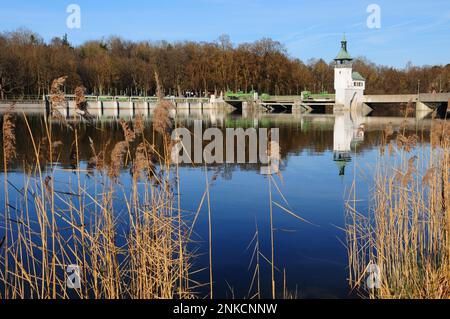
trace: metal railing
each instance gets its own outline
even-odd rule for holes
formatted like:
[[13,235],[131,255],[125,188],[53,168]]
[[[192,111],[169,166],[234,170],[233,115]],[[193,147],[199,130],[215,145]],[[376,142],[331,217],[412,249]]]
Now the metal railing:
[[35,95],[7,95],[3,98],[5,99],[0,99],[0,103],[5,104],[18,102],[31,103],[31,102],[38,103],[42,103],[43,101],[43,96]]
[[[137,102],[155,102],[159,99],[155,96],[119,96],[97,95],[86,95],[85,97],[87,101],[111,101],[126,102],[130,101]],[[0,99],[0,103],[6,104],[10,103],[19,102],[33,102],[42,103],[46,99],[50,101],[51,95],[9,95],[4,97],[4,99]],[[210,102],[210,98],[206,97],[181,97],[167,96],[163,99],[172,101],[178,103],[195,103],[197,102],[206,103]],[[67,101],[71,101],[75,100],[75,94],[66,94],[65,97]]]
[[[86,95],[85,97],[87,101],[107,101],[130,102],[155,102],[159,99],[155,96],[109,96],[103,95],[99,96],[95,95]],[[210,99],[206,97],[205,98],[191,97],[175,97],[169,96],[171,97],[164,97],[164,99],[179,103],[186,102],[192,103],[199,102],[206,103],[210,101]],[[75,100],[75,95],[71,94],[65,95],[66,100],[70,101]],[[49,94],[45,98],[50,99]]]

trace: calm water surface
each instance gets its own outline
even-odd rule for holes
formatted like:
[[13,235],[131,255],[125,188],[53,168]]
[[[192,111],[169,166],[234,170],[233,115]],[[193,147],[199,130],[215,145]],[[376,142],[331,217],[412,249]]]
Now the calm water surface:
[[[377,160],[382,129],[389,123],[399,128],[404,118],[392,116],[387,117],[377,116],[364,117],[348,113],[305,115],[282,114],[234,115],[215,112],[193,116],[178,117],[178,122],[192,129],[195,120],[201,120],[204,129],[214,126],[224,130],[228,127],[279,127],[282,160],[281,177],[275,177],[278,186],[289,203],[289,209],[311,223],[303,222],[274,206],[275,248],[275,260],[278,291],[282,290],[283,274],[285,270],[289,291],[297,291],[298,297],[352,297],[347,282],[347,258],[343,228],[345,223],[344,204],[346,193],[355,178],[361,210],[366,206],[372,169]],[[213,261],[216,297],[247,297],[255,264],[249,268],[253,247],[246,249],[254,235],[256,223],[259,229],[261,252],[270,259],[269,190],[267,177],[260,174],[260,166],[256,164],[218,164],[208,167],[209,177],[217,176],[210,187],[211,196],[213,243]],[[96,122],[95,126],[80,125],[78,130],[80,166],[84,168],[92,155],[89,143],[91,137],[97,150],[106,146],[110,149],[123,138],[122,130],[115,120],[110,119]],[[54,123],[52,128],[53,140],[62,142],[58,149],[58,164],[56,168],[55,187],[64,185],[76,177],[72,169],[77,167],[73,146],[74,133],[58,123]],[[182,165],[180,172],[182,209],[192,212],[196,212],[205,189],[205,172],[203,166]],[[24,162],[35,163],[32,142],[23,118],[18,116],[16,129],[18,157],[7,177],[11,183],[20,189],[24,182]],[[201,269],[208,266],[208,232],[206,205],[202,210],[195,229],[194,244],[199,254],[193,269]],[[41,143],[45,137],[44,120],[39,116],[28,117],[35,141]],[[421,132],[420,136],[426,136],[431,120],[409,118],[407,128],[411,131]],[[268,262],[262,261],[261,283],[263,290],[263,296],[270,297],[270,268]],[[124,167],[120,179],[121,185],[126,187],[131,180],[129,167]],[[200,282],[208,282],[208,270],[194,275]],[[146,136],[150,138],[152,122],[150,117],[146,124]],[[122,201],[116,200],[116,211],[125,211]],[[88,187],[93,180],[84,173],[83,181]],[[273,190],[274,201],[282,203],[283,199]],[[4,194],[4,182],[0,187],[0,192]]]

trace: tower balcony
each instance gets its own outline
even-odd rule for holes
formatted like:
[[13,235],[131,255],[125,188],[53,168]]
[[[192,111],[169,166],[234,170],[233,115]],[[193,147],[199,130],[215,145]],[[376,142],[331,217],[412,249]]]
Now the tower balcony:
[[349,62],[337,63],[335,63],[334,66],[336,68],[352,68],[353,64],[351,61],[347,61]]

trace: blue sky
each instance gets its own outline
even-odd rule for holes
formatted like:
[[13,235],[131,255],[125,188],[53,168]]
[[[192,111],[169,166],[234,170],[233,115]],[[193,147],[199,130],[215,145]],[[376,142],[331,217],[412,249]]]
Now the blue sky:
[[[35,31],[48,40],[55,36],[60,36],[67,33],[72,44],[79,44],[83,41],[116,35],[131,40],[176,40],[213,41],[223,34],[229,34],[233,43],[250,42],[265,37],[270,37],[283,43],[291,56],[306,61],[311,58],[323,58],[329,62],[338,52],[340,39],[345,31],[349,44],[349,51],[354,56],[364,56],[375,63],[403,67],[409,61],[417,65],[450,63],[450,0],[409,1],[361,0],[321,1],[285,0],[194,0],[190,1],[174,0],[155,1],[133,0],[122,1],[100,0],[22,0],[12,1],[0,0],[0,31],[9,31],[22,27]],[[74,3],[81,7],[81,29],[68,29],[65,21],[69,15],[66,11],[67,5]],[[366,12],[367,6],[373,3],[378,4],[381,9],[381,29],[370,29],[365,22],[370,14]]]

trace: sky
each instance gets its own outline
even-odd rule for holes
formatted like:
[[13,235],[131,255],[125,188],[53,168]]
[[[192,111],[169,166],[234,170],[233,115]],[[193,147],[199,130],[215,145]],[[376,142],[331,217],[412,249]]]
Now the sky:
[[[128,40],[213,41],[223,34],[228,34],[233,43],[253,42],[264,37],[269,37],[284,44],[290,56],[306,62],[312,58],[321,58],[330,62],[338,53],[342,34],[347,36],[349,53],[355,57],[363,56],[375,63],[402,68],[409,62],[417,65],[450,64],[450,0],[396,0],[342,0],[338,1],[272,0],[196,0],[189,1],[175,0],[128,0],[124,1],[94,0],[0,0],[0,32],[6,32],[25,27],[39,34],[47,41],[54,37],[66,34],[74,46],[89,40],[118,36]],[[75,16],[66,10],[71,3],[80,7],[80,28],[68,28],[67,19]],[[375,11],[369,9],[372,4],[376,5]]]

